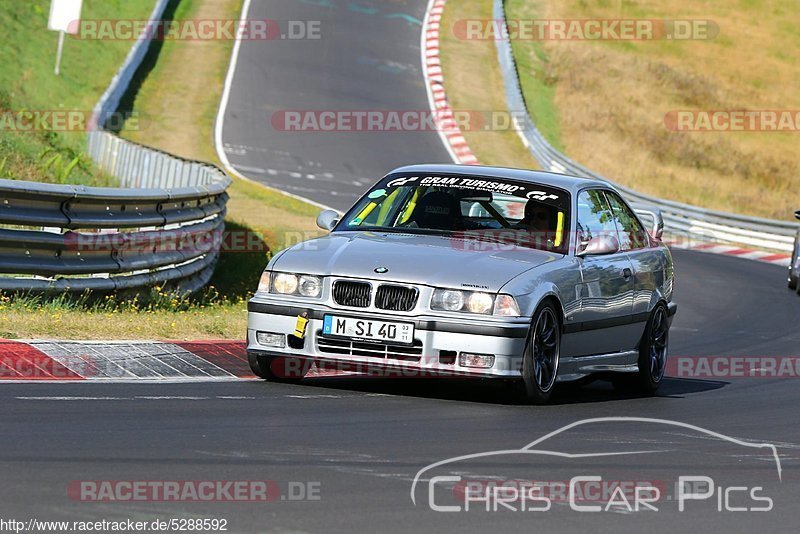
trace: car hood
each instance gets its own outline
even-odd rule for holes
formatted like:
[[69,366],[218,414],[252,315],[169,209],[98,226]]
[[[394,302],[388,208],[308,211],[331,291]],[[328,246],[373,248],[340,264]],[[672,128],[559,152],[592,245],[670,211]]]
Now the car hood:
[[[295,245],[276,257],[269,268],[274,270],[298,273],[374,279],[444,287],[461,287],[496,291],[513,278],[539,265],[562,258],[561,254],[522,247],[495,244],[476,240],[472,238],[375,232],[335,232],[330,235]],[[384,273],[375,272],[384,268],[388,270]]]

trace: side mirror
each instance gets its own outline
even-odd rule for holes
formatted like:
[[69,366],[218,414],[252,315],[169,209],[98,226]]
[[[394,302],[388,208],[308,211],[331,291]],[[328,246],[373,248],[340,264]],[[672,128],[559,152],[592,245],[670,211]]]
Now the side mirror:
[[318,216],[316,220],[316,225],[320,228],[327,231],[331,231],[338,223],[340,219],[339,213],[333,210],[323,210]]
[[664,229],[664,223],[662,213],[658,208],[652,206],[634,205],[632,207],[635,213],[647,227],[647,230],[651,237],[657,240],[662,240]]
[[619,240],[615,236],[609,235],[602,235],[592,238],[583,249],[576,254],[577,257],[604,255],[611,254],[618,252],[620,248]]
[[800,219],[800,210],[799,210],[795,212],[795,217],[798,219]]

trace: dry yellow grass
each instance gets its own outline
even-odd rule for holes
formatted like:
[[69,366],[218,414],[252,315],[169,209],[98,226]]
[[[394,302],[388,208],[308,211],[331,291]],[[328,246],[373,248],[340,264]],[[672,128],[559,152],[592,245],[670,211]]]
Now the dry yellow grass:
[[246,314],[237,306],[217,306],[211,310],[203,309],[181,312],[157,311],[133,311],[95,312],[83,310],[54,310],[41,307],[7,309],[0,312],[0,338],[15,339],[66,339],[89,340],[123,339],[127,340],[150,339],[192,340],[243,339],[246,331]]
[[[215,161],[216,157],[212,137],[213,127],[217,112],[223,81],[227,71],[232,46],[232,42],[217,40],[187,40],[183,41],[165,41],[156,64],[136,96],[135,108],[146,116],[145,127],[140,130],[123,130],[122,136],[191,159]],[[182,2],[175,14],[175,19],[216,20],[238,19],[242,0],[190,0]]]
[[[796,155],[800,142],[800,133],[750,132],[671,132],[664,125],[665,114],[674,110],[800,110],[799,92],[800,14],[796,0],[743,1],[711,0],[700,2],[661,0],[588,2],[584,0],[508,0],[508,16],[512,19],[601,19],[620,18],[711,19],[720,27],[720,34],[713,40],[621,42],[553,41],[515,41],[515,54],[536,67],[533,76],[521,76],[530,107],[536,83],[552,88],[558,128],[552,134],[570,157],[618,182],[650,194],[717,209],[787,220],[800,203],[796,195],[800,187],[800,163]],[[463,41],[459,49],[468,50],[471,44]]]
[[254,229],[262,235],[274,251],[296,242],[301,236],[307,240],[325,233],[316,226],[316,219],[319,209],[310,205],[266,189],[260,185],[236,179],[228,191],[230,196],[229,204],[230,208],[227,220]]

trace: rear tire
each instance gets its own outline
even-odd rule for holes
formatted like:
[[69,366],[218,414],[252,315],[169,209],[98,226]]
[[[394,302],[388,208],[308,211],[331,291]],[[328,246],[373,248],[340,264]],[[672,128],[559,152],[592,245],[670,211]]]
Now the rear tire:
[[270,381],[279,382],[296,383],[301,381],[305,376],[309,370],[312,364],[311,360],[290,357],[257,355],[252,353],[248,353],[248,360],[251,370],[258,377]]
[[655,394],[663,379],[668,354],[669,328],[668,314],[666,305],[661,301],[653,311],[648,321],[639,346],[638,372],[631,375],[620,375],[611,380],[616,390],[631,392],[649,395]]
[[795,275],[794,268],[797,263],[798,251],[798,239],[796,238],[792,256],[790,260],[789,272],[788,281],[788,288],[792,290],[796,290],[800,291],[800,288],[798,288],[798,279]]
[[525,402],[538,405],[547,404],[555,387],[559,364],[561,331],[557,313],[554,306],[548,302],[544,302],[537,310],[534,316],[523,356],[521,373],[522,378],[517,385],[519,398]]

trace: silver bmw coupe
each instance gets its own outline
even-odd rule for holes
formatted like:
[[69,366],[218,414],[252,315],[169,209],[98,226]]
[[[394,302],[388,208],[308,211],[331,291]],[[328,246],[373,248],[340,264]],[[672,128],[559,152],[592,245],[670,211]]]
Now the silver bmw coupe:
[[[800,284],[797,283],[800,279],[800,231],[799,229],[795,236],[792,255],[790,259],[789,269],[788,284],[789,289],[796,290],[799,295],[800,293]],[[795,217],[800,221],[800,210],[795,212]]]
[[543,172],[478,166],[418,165],[399,168],[380,180],[344,215],[328,210],[320,214],[316,223],[330,233],[279,252],[272,258],[248,307],[247,353],[254,374],[269,380],[301,380],[313,364],[389,376],[441,376],[505,379],[523,398],[534,403],[547,403],[557,383],[594,377],[611,380],[617,387],[653,394],[662,382],[667,358],[669,329],[678,305],[672,302],[674,279],[672,256],[661,240],[663,224],[659,211],[644,207],[633,210],[609,183]]

